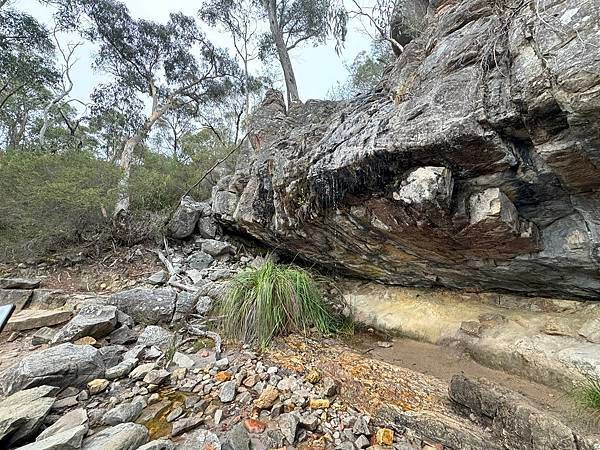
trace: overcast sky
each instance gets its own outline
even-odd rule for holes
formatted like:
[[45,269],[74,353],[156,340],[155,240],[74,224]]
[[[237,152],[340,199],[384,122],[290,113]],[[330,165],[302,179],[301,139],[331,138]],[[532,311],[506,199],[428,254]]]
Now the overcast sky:
[[[292,51],[291,56],[298,82],[301,99],[324,98],[329,90],[338,82],[342,82],[347,78],[348,73],[344,66],[344,62],[351,62],[358,53],[369,48],[369,38],[362,33],[358,31],[359,24],[353,24],[350,29],[357,28],[354,32],[350,32],[342,55],[338,56],[335,51],[333,43],[317,47],[307,46]],[[170,12],[182,12],[189,15],[195,15],[201,4],[201,0],[124,0],[133,16],[163,22],[167,20]],[[73,70],[73,77],[75,84],[72,96],[86,100],[96,84],[102,81],[103,77],[101,73],[94,72],[91,67],[96,47],[88,43],[77,49],[77,63]],[[44,7],[36,0],[12,0],[12,4],[21,10],[25,10],[46,24],[51,25],[52,10]],[[229,37],[207,28],[204,30],[216,45],[230,47]],[[278,64],[276,73],[280,74],[280,68]],[[72,36],[70,40],[77,40],[77,36]]]

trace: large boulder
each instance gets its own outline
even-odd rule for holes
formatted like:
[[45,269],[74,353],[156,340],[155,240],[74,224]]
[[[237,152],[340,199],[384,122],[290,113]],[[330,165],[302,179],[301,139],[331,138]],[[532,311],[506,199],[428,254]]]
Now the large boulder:
[[40,284],[42,279],[36,278],[0,278],[0,289],[29,289],[27,290],[36,289]]
[[3,443],[8,449],[8,444],[17,442],[30,436],[38,430],[56,399],[53,395],[57,392],[57,388],[50,386],[41,386],[30,389],[22,390],[11,395],[0,403],[0,447]]
[[210,213],[211,209],[210,205],[194,201],[192,197],[187,196],[182,199],[169,224],[169,229],[171,237],[178,239],[183,239],[190,236],[193,233],[199,218],[203,215]]
[[9,368],[2,374],[1,381],[2,388],[5,395],[10,395],[20,390],[45,385],[55,386],[62,388],[70,386],[83,386],[89,381],[104,375],[105,366],[99,350],[89,345],[76,345],[69,343],[64,343],[23,357],[17,364]]
[[84,438],[88,430],[87,425],[81,425],[76,427],[68,429],[45,439],[37,441],[17,449],[15,450],[76,450],[80,449]]
[[138,288],[124,291],[111,295],[106,301],[107,303],[115,306],[120,310],[131,316],[136,322],[152,324],[163,323],[169,323],[171,320],[175,311],[176,297],[176,292],[169,288],[152,289]]
[[148,441],[149,434],[147,429],[142,425],[129,422],[117,425],[103,430],[85,439],[81,450],[136,450]]
[[53,343],[71,342],[86,336],[90,336],[99,339],[104,337],[111,333],[115,328],[118,322],[117,315],[117,309],[115,306],[90,304],[83,307],[72,320],[61,329],[53,339]]
[[250,138],[233,176],[222,178],[213,191],[213,214],[226,226],[239,229],[275,247],[356,276],[393,284],[511,291],[537,295],[597,298],[600,286],[600,132],[596,125],[600,117],[600,47],[595,45],[600,12],[593,1],[560,0],[546,4],[542,14],[534,8],[500,7],[486,0],[443,1],[433,10],[420,36],[411,41],[375,90],[345,102],[311,101],[286,108],[282,97],[270,92],[250,126]]
[[0,289],[0,306],[12,304],[15,305],[15,311],[18,312],[25,308],[30,300],[32,294],[32,290],[12,289]]

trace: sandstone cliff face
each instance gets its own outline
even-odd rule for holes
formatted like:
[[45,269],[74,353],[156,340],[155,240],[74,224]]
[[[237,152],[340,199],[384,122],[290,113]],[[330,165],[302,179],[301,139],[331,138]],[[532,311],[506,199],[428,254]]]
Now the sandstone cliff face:
[[600,286],[600,3],[593,1],[565,0],[448,0],[439,2],[423,35],[408,46],[378,90],[346,102],[311,101],[285,109],[282,96],[271,91],[256,115],[251,137],[252,143],[234,175],[223,180],[213,193],[213,211],[226,223],[232,224],[265,242],[351,274],[392,284],[518,291],[524,293],[598,298]]

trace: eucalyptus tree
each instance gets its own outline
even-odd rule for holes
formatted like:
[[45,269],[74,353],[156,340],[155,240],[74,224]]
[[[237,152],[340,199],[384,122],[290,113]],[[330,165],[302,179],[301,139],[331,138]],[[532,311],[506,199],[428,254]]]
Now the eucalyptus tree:
[[41,84],[35,84],[25,85],[7,98],[2,109],[0,109],[0,142],[5,150],[26,150],[32,148],[32,142],[37,136],[34,124],[39,117],[39,113],[52,96],[51,92]]
[[198,128],[198,108],[194,105],[190,104],[183,107],[170,110],[157,122],[156,137],[155,141],[157,142],[158,146],[166,150],[170,151],[172,158],[176,161],[181,161],[183,156],[182,147],[183,143],[187,137],[196,132]]
[[261,56],[263,60],[275,52],[282,68],[287,94],[288,103],[299,101],[298,87],[290,57],[289,52],[302,44],[309,43],[316,45],[324,43],[328,37],[334,36],[340,42],[344,40],[346,32],[345,9],[337,7],[337,3],[331,0],[255,0],[256,4],[260,7],[268,20],[270,32],[263,35],[261,42]]
[[236,66],[224,51],[215,47],[198,28],[194,18],[180,14],[171,14],[167,23],[159,23],[149,20],[133,18],[125,5],[117,0],[62,0],[61,5],[70,17],[78,18],[78,24],[88,38],[100,45],[95,67],[113,76],[118,83],[130,91],[132,96],[139,95],[145,97],[150,104],[150,110],[143,122],[125,142],[120,158],[122,174],[119,184],[118,200],[114,212],[114,218],[126,218],[129,214],[130,199],[129,186],[132,159],[135,147],[148,137],[154,126],[167,112],[193,102],[202,103],[209,99],[223,94],[223,81],[237,72]]
[[87,119],[90,133],[96,143],[96,150],[97,156],[112,162],[117,161],[122,153],[125,143],[144,124],[144,104],[141,99],[131,93],[130,89],[121,83],[109,83],[99,84],[90,95],[91,101],[89,115]]
[[[372,0],[368,1],[350,0],[346,2],[342,0],[337,0],[337,9],[346,11],[346,15],[340,14],[337,18],[357,18],[364,21],[365,29],[375,43],[388,42],[396,55],[400,55],[404,50],[404,46],[420,34],[423,29],[430,2],[429,0]],[[350,6],[347,9],[345,3]]]
[[245,114],[249,115],[250,111],[252,77],[250,73],[249,65],[259,57],[259,40],[260,34],[259,25],[260,17],[254,0],[206,0],[202,5],[199,11],[199,16],[211,26],[219,26],[231,36],[233,47],[237,56],[242,63],[243,71],[243,91],[245,98]]
[[[82,45],[82,42],[70,43],[62,45],[57,35],[58,29],[56,26],[53,33],[56,48],[61,57],[61,64],[59,81],[54,89],[54,94],[51,99],[45,106],[43,112],[43,120],[38,139],[41,149],[45,147],[46,132],[51,125],[52,116],[56,116],[56,114],[50,114],[57,111],[60,113],[60,107],[62,103],[68,103],[72,101],[77,101],[77,99],[67,99],[73,90],[74,84],[71,75],[71,70],[75,62],[74,55],[77,48]],[[62,114],[64,122],[71,128],[71,123],[64,113]]]
[[0,112],[12,96],[26,92],[30,89],[37,89],[36,85],[47,86],[56,82],[59,76],[54,65],[54,46],[47,29],[30,15],[17,10],[5,2],[0,5]]

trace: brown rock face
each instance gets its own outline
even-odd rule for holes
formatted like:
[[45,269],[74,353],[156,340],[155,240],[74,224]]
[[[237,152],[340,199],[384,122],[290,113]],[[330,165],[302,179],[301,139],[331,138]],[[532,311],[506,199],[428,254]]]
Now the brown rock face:
[[235,174],[223,180],[213,193],[213,210],[222,222],[237,227],[265,242],[353,275],[393,284],[516,291],[524,293],[595,298],[600,290],[600,47],[596,43],[600,11],[594,2],[560,0],[553,2],[524,1],[514,8],[507,2],[466,0],[440,2],[430,14],[424,34],[410,43],[377,90],[346,102],[310,101],[285,110],[282,96],[272,90],[255,117],[251,143]]

